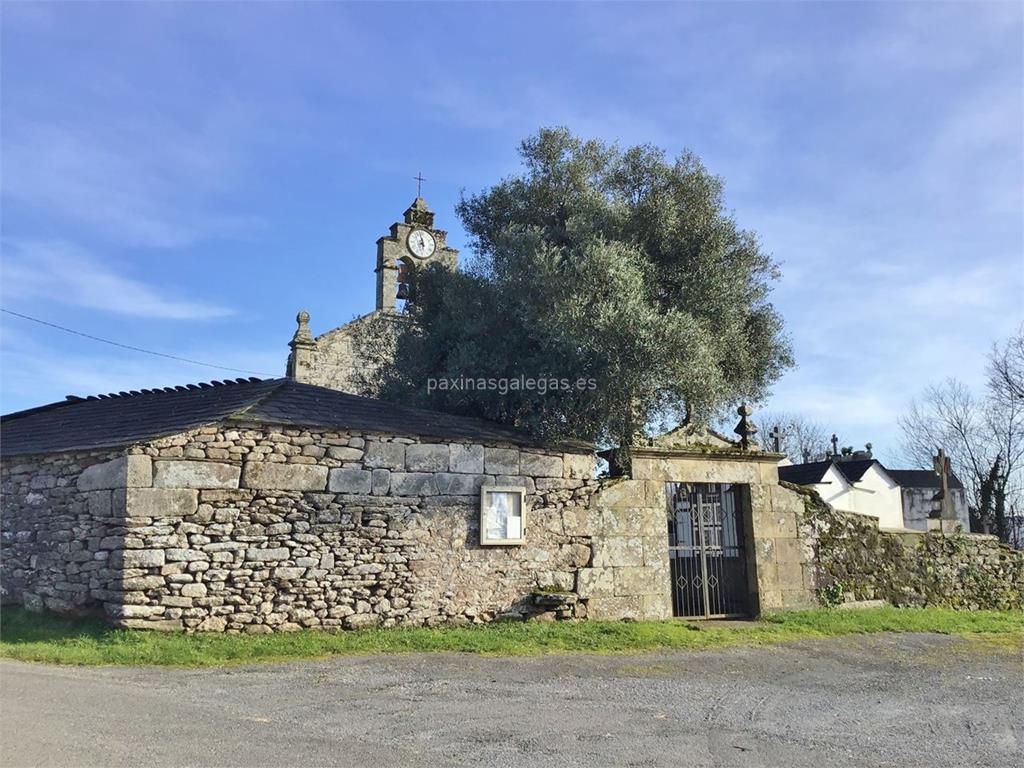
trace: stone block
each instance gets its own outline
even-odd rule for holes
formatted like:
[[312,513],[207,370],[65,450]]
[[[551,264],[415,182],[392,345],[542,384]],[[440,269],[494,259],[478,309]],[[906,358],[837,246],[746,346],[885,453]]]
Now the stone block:
[[520,453],[520,465],[519,474],[534,477],[544,477],[561,478],[563,474],[563,464],[562,457],[537,453],[524,452]]
[[619,508],[632,508],[643,507],[647,506],[646,491],[647,483],[640,480],[620,479],[622,480],[613,480],[603,484],[598,493],[594,497],[594,504],[600,506],[614,509]]
[[152,549],[148,550],[127,550],[117,553],[116,559],[113,554],[110,559],[112,564],[116,566],[116,562],[120,561],[122,568],[136,568],[161,567],[165,565],[165,551],[161,549]]
[[614,596],[615,590],[614,569],[608,568],[583,568],[578,571],[576,591],[581,598],[591,598],[605,596]]
[[401,496],[434,495],[438,493],[437,486],[434,475],[430,473],[419,473],[391,472],[391,494]]
[[639,620],[644,618],[644,602],[642,597],[638,596],[627,597],[623,596],[603,596],[591,598],[588,602],[587,607],[588,618],[595,620],[613,620],[628,619]]
[[209,616],[204,618],[196,628],[197,631],[206,632],[222,632],[226,629],[227,621],[224,617],[216,616]]
[[293,580],[301,578],[306,573],[306,568],[302,567],[278,567],[273,570],[273,578],[280,580]]
[[396,470],[401,470],[405,468],[406,445],[401,443],[372,441],[366,444],[363,461],[365,466],[372,468],[380,468]]
[[440,495],[473,495],[478,493],[480,488],[486,480],[486,476],[480,475],[448,473],[439,473],[434,476],[437,489]]
[[364,452],[360,449],[346,446],[341,447],[331,447],[327,449],[327,456],[342,461],[358,461],[362,460]]
[[112,492],[109,490],[99,490],[95,491],[87,492],[88,507],[90,516],[94,518],[100,518],[109,517],[112,513]]
[[241,468],[235,465],[209,461],[183,460],[156,460],[153,465],[153,487],[208,489],[238,489]]
[[283,547],[271,548],[265,549],[251,548],[246,551],[245,559],[250,561],[265,562],[285,560],[290,557],[290,549]]
[[482,445],[456,444],[449,445],[449,468],[452,473],[484,474],[484,449]]
[[273,490],[324,491],[327,485],[328,468],[324,466],[301,464],[290,464],[254,461],[247,461],[244,465],[241,477],[241,485],[246,488]]
[[172,608],[193,608],[193,602],[191,598],[173,595],[160,595],[160,601],[161,605]]
[[168,632],[177,632],[183,630],[184,626],[181,619],[157,619],[122,619],[117,622],[118,626],[130,629],[137,629]]
[[592,543],[594,567],[636,567],[644,565],[644,550],[642,537],[636,536],[596,536]]
[[619,596],[630,596],[655,594],[662,590],[664,584],[658,577],[658,573],[652,569],[642,567],[626,567],[614,569],[615,594]]
[[641,596],[642,620],[661,620],[673,618],[672,599],[669,588],[665,586],[661,594],[650,594]]
[[153,478],[151,457],[143,455],[128,455],[88,467],[77,478],[77,489],[84,491],[124,488],[151,487]]
[[206,585],[199,583],[189,583],[182,585],[180,593],[182,597],[194,598],[205,597],[207,594],[207,589]]
[[563,528],[564,534],[568,536],[584,536],[593,534],[595,526],[591,518],[592,511],[584,507],[566,507],[561,511]]
[[606,508],[597,509],[594,516],[597,527],[595,534],[601,533],[606,536],[636,536],[659,535],[666,531],[666,514],[662,509],[617,507],[618,508]]
[[524,489],[527,494],[532,494],[536,491],[535,482],[532,477],[520,476],[499,475],[495,477],[491,481],[490,476],[485,476],[487,485],[510,486]]
[[486,474],[503,475],[518,475],[520,471],[519,467],[520,461],[518,448],[496,448],[486,447],[484,451],[484,462]]
[[194,514],[198,507],[198,491],[193,489],[145,488],[130,488],[125,491],[115,492],[112,497],[112,503],[114,514],[120,512],[129,517],[182,517]]
[[803,591],[803,568],[800,563],[784,562],[777,563],[777,571],[778,585],[782,591]]
[[563,474],[565,478],[580,479],[590,479],[594,477],[596,470],[596,457],[592,454],[581,455],[573,454],[566,454],[563,458]]
[[445,444],[416,444],[407,446],[405,454],[406,469],[412,472],[446,472],[449,468],[449,446]]
[[177,548],[168,548],[165,552],[165,557],[168,562],[205,562],[210,560],[209,555],[205,552],[197,549]]
[[372,476],[371,471],[367,470],[343,468],[330,469],[328,486],[328,490],[338,493],[370,494],[372,485]]
[[804,543],[802,540],[794,538],[786,538],[782,539],[776,539],[775,544],[776,559],[778,563],[804,563],[806,560]]
[[667,536],[654,536],[646,535],[642,537],[643,549],[644,565],[656,567],[664,569],[668,567],[668,543]]
[[[158,589],[165,586],[165,579],[161,576],[142,576],[126,578],[121,581],[121,588],[125,591],[139,591],[153,589]],[[132,606],[124,606],[127,608]]]
[[372,469],[372,495],[385,495],[390,491],[391,474],[389,469]]

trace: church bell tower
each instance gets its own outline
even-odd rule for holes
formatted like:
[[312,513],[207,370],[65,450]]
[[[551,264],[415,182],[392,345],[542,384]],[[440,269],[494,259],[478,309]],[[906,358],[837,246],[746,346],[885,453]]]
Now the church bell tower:
[[397,312],[402,308],[400,302],[410,300],[409,287],[410,278],[414,272],[436,263],[453,270],[457,266],[458,251],[446,245],[447,231],[434,229],[434,213],[422,197],[418,196],[404,213],[404,220],[391,225],[389,235],[377,240],[377,273],[376,311]]

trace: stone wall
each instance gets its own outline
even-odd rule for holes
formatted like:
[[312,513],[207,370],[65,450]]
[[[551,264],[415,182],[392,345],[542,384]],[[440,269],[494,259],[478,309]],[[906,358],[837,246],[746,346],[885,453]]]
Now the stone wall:
[[597,619],[626,618],[652,620],[672,617],[664,484],[632,479],[615,479],[603,483],[600,493],[596,496],[587,524],[591,532],[593,555],[588,567],[580,570],[576,592],[587,602],[588,616]]
[[[510,445],[428,443],[406,438],[242,425],[206,428],[136,446],[126,456],[40,457],[5,469],[4,528],[15,540],[4,540],[3,584],[15,601],[61,609],[99,607],[121,625],[165,629],[262,632],[303,627],[357,627],[485,621],[500,615],[537,614],[535,590],[572,592],[577,572],[592,558],[587,511],[596,488],[592,455],[521,449]],[[484,484],[523,485],[527,491],[526,545],[482,548],[479,544],[479,488]],[[89,561],[90,581],[61,579],[82,566],[55,563],[45,577],[30,557],[54,538],[75,546],[74,560]],[[587,602],[567,593],[562,599],[546,598],[542,617],[583,617]],[[51,474],[64,491],[38,502],[27,493],[33,485],[48,485]]]
[[955,608],[1013,610],[1024,609],[1024,552],[1000,543],[996,536],[912,531],[881,531],[873,518],[848,514],[829,507],[815,492],[796,486],[788,487],[802,499],[804,507],[801,531],[812,550],[815,589],[821,603],[831,604],[863,600],[884,600],[896,606],[943,606]]
[[111,552],[120,547],[120,539],[112,534],[121,524],[111,518],[112,483],[124,489],[129,482],[138,482],[136,474],[129,477],[127,462],[117,451],[95,451],[5,459],[0,466],[3,511],[0,529],[0,597],[4,603],[19,603],[34,609],[46,608],[56,612],[80,611],[101,605],[108,596],[113,564],[109,560]]

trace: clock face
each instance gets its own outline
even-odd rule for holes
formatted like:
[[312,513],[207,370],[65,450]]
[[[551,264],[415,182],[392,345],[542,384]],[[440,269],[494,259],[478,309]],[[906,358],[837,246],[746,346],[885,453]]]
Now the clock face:
[[409,233],[407,240],[407,246],[410,252],[415,256],[419,258],[426,258],[430,256],[434,253],[436,246],[433,236],[427,231],[420,229],[416,229]]

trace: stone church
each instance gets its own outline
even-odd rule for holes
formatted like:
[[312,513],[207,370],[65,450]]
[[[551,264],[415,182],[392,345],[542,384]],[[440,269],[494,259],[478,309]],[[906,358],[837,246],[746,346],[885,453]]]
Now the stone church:
[[287,365],[287,376],[296,381],[358,394],[356,371],[369,365],[355,350],[353,335],[358,327],[373,319],[384,319],[397,323],[404,322],[403,310],[410,297],[410,278],[415,271],[436,263],[450,269],[457,268],[458,251],[446,245],[447,232],[434,227],[434,213],[422,197],[418,196],[405,212],[402,221],[391,224],[389,234],[377,239],[376,276],[376,306],[374,311],[315,337],[309,327],[310,315],[301,310],[297,317],[298,327],[290,344],[291,350]]

